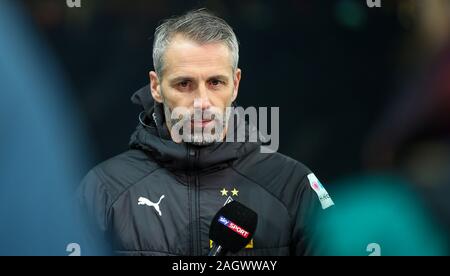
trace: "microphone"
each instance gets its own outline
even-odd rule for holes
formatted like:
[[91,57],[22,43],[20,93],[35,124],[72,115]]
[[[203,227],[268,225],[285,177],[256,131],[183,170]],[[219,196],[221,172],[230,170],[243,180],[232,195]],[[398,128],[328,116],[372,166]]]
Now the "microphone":
[[257,226],[258,217],[255,211],[236,201],[232,201],[220,209],[212,220],[209,233],[209,237],[213,242],[213,247],[207,256],[224,256],[228,251],[235,253],[242,249],[251,241]]

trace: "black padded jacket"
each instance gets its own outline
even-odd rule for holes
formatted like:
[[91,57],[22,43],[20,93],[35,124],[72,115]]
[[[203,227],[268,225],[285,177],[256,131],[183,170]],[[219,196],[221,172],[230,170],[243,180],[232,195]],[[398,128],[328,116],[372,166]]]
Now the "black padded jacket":
[[177,144],[171,140],[165,124],[161,105],[152,103],[148,85],[135,93],[131,100],[144,108],[143,117],[131,138],[129,150],[98,165],[89,172],[83,180],[79,190],[80,201],[100,234],[107,239],[113,254],[132,255],[207,255],[210,249],[209,228],[213,216],[229,199],[238,200],[258,213],[257,231],[249,245],[234,255],[264,256],[275,255],[309,255],[315,253],[312,224],[315,219],[328,210],[323,210],[333,205],[331,198],[312,172],[302,164],[279,153],[260,153],[261,143],[218,143],[201,147],[183,143]]

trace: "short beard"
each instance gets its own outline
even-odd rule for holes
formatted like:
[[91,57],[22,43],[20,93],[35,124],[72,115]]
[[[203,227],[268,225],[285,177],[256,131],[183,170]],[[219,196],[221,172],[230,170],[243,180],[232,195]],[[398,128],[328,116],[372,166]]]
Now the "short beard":
[[[214,130],[214,134],[209,133],[205,133],[205,129],[201,127],[201,131],[195,127],[191,128],[191,134],[188,139],[182,139],[183,142],[197,146],[207,146],[213,144],[219,140],[224,138],[228,121],[230,115],[226,107],[225,111],[219,116],[214,113],[206,113],[209,118],[213,118],[214,115],[213,123],[217,126],[220,124],[220,127],[215,127]],[[172,118],[173,112],[165,101],[163,101],[164,113],[166,120],[166,124],[173,140],[176,142],[172,134],[172,127],[178,123],[182,120],[186,123],[190,124],[192,120],[192,114],[190,114],[188,118],[180,117],[182,118]],[[202,113],[202,116],[205,116],[205,113]],[[215,132],[219,130],[219,134]],[[224,121],[224,115],[226,119]]]

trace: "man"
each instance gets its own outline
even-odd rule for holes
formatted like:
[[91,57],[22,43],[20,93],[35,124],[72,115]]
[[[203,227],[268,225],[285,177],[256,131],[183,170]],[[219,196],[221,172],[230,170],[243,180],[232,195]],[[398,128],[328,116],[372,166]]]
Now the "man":
[[132,100],[145,108],[139,117],[140,123],[131,138],[129,150],[95,167],[84,179],[80,190],[84,205],[97,226],[110,241],[115,253],[131,255],[207,255],[211,246],[208,234],[211,221],[216,212],[229,200],[236,200],[253,209],[258,215],[257,229],[251,242],[235,255],[301,255],[312,254],[314,249],[310,235],[310,224],[315,211],[325,209],[334,204],[311,171],[296,161],[277,153],[261,153],[261,143],[229,141],[227,134],[241,128],[242,123],[232,127],[228,122],[229,114],[227,110],[237,98],[241,72],[238,66],[238,42],[232,29],[225,21],[204,10],[197,10],[166,21],[156,29],[153,49],[154,71],[150,72],[150,89],[145,87],[133,95]]

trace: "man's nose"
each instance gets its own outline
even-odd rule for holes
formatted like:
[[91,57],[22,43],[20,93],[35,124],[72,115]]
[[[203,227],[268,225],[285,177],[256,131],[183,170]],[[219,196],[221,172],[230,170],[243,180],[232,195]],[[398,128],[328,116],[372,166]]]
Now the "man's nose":
[[205,110],[211,107],[211,104],[209,99],[209,95],[206,87],[199,87],[198,92],[194,101],[194,108],[199,109]]

